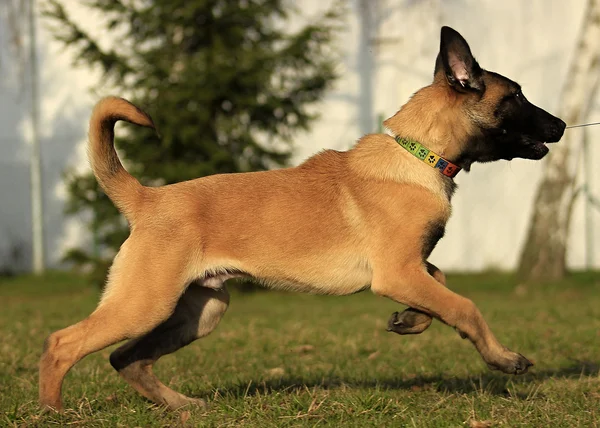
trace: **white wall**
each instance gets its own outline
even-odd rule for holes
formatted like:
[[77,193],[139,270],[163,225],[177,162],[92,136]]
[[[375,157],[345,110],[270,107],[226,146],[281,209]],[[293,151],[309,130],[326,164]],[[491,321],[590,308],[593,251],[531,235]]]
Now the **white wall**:
[[[378,115],[389,117],[420,87],[430,82],[439,43],[439,27],[447,24],[462,32],[482,67],[502,73],[521,83],[529,100],[555,113],[582,16],[584,1],[536,0],[525,2],[517,0],[366,0],[351,0],[347,26],[339,44],[342,60],[339,70],[343,75],[325,101],[320,104],[321,118],[310,133],[297,137],[295,164],[322,148],[347,149],[364,133],[376,130]],[[526,230],[534,193],[542,165],[531,161],[516,160],[488,165],[475,165],[470,174],[462,173],[457,177],[459,188],[454,200],[454,213],[443,239],[431,258],[444,269],[514,268]],[[44,171],[46,246],[49,262],[56,266],[64,248],[88,238],[81,223],[75,219],[66,220],[63,214],[64,194],[61,175],[66,167],[87,168],[84,146],[87,122],[94,101],[111,91],[108,87],[93,95],[90,90],[98,81],[99,75],[73,66],[70,54],[52,41],[43,22],[39,36],[42,106],[42,150]],[[6,52],[0,54],[0,147],[0,250],[12,242],[31,243],[29,192],[27,94],[18,84],[20,74],[10,65]],[[576,205],[571,232],[569,263],[575,267],[582,266],[584,259],[583,211],[581,201]],[[75,0],[64,0],[82,25],[94,32],[100,17],[82,13]],[[328,4],[318,0],[301,0],[302,13],[309,19]],[[600,107],[598,102],[590,119],[600,118]],[[600,129],[592,130],[591,137],[600,140]],[[591,188],[600,194],[596,178]],[[600,249],[594,265],[600,266]]]

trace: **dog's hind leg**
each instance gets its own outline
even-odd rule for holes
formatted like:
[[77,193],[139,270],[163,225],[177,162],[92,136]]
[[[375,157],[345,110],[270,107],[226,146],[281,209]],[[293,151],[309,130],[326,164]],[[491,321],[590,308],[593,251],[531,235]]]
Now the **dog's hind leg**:
[[142,337],[130,341],[113,352],[110,357],[110,363],[128,383],[144,396],[155,403],[174,409],[190,404],[205,406],[204,400],[198,399],[192,399],[171,389],[163,384],[155,375],[152,370],[152,366],[161,356],[172,353],[194,341],[209,334],[218,324],[227,309],[229,302],[229,295],[224,286],[219,289],[208,288],[196,283],[192,283],[180,299],[173,314],[170,318]]
[[[426,330],[432,323],[432,317],[429,315],[417,309],[411,308],[409,307],[400,313],[398,312],[394,312],[389,319],[388,324],[387,331],[394,332],[401,335],[415,334],[419,334]],[[442,271],[430,262],[426,262],[427,272],[437,281],[444,286],[446,286],[446,278]]]
[[[174,245],[167,250],[163,248],[152,248],[139,242],[133,244],[133,234],[123,245],[111,269],[106,292],[96,310],[83,321],[53,333],[46,340],[39,367],[39,392],[40,404],[45,408],[53,408],[57,410],[62,409],[61,392],[63,380],[68,371],[80,360],[89,354],[126,339],[138,337],[150,331],[170,316],[185,288],[187,280],[184,276],[186,259],[182,256],[187,249],[176,249]],[[137,251],[133,252],[131,246],[135,246]]]

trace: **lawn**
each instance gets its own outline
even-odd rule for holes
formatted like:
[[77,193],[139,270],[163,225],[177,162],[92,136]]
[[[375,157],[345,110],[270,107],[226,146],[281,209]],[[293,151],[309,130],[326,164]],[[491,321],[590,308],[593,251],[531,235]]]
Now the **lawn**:
[[600,274],[574,274],[564,282],[524,287],[508,274],[449,275],[450,287],[475,301],[501,342],[536,362],[529,375],[515,377],[489,371],[471,344],[448,327],[437,322],[419,336],[401,336],[385,331],[389,314],[403,307],[367,292],[345,297],[333,297],[267,292],[244,294],[234,291],[229,311],[214,334],[160,360],[155,371],[164,382],[187,395],[205,398],[209,403],[208,411],[190,408],[171,413],[148,402],[122,381],[107,362],[112,347],[84,359],[67,376],[63,390],[65,413],[40,415],[37,406],[37,363],[46,334],[77,321],[93,311],[99,292],[78,276],[55,272],[41,279],[26,277],[0,280],[0,426],[214,426],[278,427],[282,426],[391,427],[480,426],[591,427],[600,425]]

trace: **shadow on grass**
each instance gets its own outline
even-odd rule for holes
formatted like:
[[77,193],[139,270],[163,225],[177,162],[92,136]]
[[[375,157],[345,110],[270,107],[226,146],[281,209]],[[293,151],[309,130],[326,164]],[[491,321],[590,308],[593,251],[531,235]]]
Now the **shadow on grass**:
[[[528,395],[508,390],[514,386],[538,383],[548,379],[575,379],[588,376],[597,376],[600,371],[600,362],[584,361],[574,361],[572,365],[557,370],[537,371],[520,376],[503,375],[497,372],[483,372],[478,375],[454,378],[442,375],[430,376],[418,376],[408,379],[391,379],[387,378],[363,380],[349,379],[334,377],[318,381],[299,378],[284,378],[277,380],[269,380],[258,383],[249,382],[245,384],[239,384],[215,389],[217,393],[223,396],[238,398],[260,394],[270,394],[280,392],[290,392],[303,391],[317,387],[322,389],[355,388],[360,388],[391,390],[410,390],[416,392],[423,390],[430,390],[462,394],[483,393],[494,395],[509,396],[520,399],[527,399]],[[202,395],[199,391],[198,397]]]

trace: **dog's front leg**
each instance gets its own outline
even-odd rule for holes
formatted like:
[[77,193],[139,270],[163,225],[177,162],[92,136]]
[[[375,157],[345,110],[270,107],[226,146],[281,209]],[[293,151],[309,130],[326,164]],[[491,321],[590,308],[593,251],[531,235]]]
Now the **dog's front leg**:
[[[415,334],[419,334],[426,330],[432,323],[432,317],[429,315],[421,311],[411,307],[409,307],[400,313],[398,312],[394,312],[389,319],[387,330],[402,335]],[[441,270],[431,263],[426,261],[427,272],[437,281],[444,286],[446,286],[446,280],[445,276]]]
[[441,284],[428,273],[421,263],[416,263],[412,266],[408,265],[400,271],[385,266],[381,269],[374,269],[371,289],[375,293],[390,298],[395,301],[432,316],[457,329],[462,336],[470,339],[490,368],[499,370],[511,374],[524,374],[532,364],[527,358],[504,347],[495,337],[478,309],[472,301],[453,292]]

